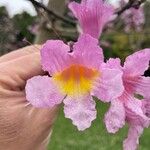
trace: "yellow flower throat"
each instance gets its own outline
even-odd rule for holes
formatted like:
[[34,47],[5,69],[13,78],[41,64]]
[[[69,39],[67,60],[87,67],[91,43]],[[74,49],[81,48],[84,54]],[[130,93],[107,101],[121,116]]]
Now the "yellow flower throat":
[[95,78],[99,75],[99,73],[98,71],[94,69],[90,69],[81,65],[79,65],[75,64],[66,69],[61,72],[54,75],[54,79],[57,83],[61,90],[61,92],[62,92],[68,95],[77,95],[83,94],[90,91],[92,87],[92,83]]

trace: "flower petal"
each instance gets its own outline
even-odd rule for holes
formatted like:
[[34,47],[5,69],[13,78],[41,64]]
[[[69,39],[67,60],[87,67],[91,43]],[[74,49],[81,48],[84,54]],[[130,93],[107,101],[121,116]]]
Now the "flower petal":
[[138,94],[142,96],[144,97],[142,98],[149,98],[150,96],[150,91],[149,93],[150,85],[150,77],[139,76],[137,77],[124,77],[124,82],[126,89],[126,91],[127,89],[129,93]]
[[[141,104],[142,102],[142,108],[141,108],[143,112],[144,116],[143,114],[144,117],[142,117],[138,114],[133,111],[133,110],[126,108],[126,120],[128,123],[130,127],[129,130],[127,139],[124,141],[124,145],[123,145],[125,150],[136,150],[137,148],[138,143],[139,145],[139,138],[143,131],[143,130],[146,126],[147,129],[150,124],[150,117],[149,119],[147,115],[146,117],[147,110],[146,106],[147,106],[146,102],[148,101],[144,100],[143,101],[139,103]],[[136,104],[136,101],[135,102]]]
[[144,119],[147,119],[146,115],[144,113],[143,108],[142,101],[135,98],[131,96],[127,98],[125,102],[126,109],[129,110],[127,113],[131,111],[132,113],[132,114],[130,112],[130,115],[127,115],[131,117],[131,116],[133,113],[134,117],[135,115],[140,117]]
[[142,117],[138,115],[134,112],[130,110],[127,108],[126,109],[126,121],[127,121],[129,125],[136,126],[140,126],[144,128],[146,127],[147,128],[149,126],[150,122],[150,117],[149,119],[146,115],[145,109],[144,111],[145,108],[144,107],[142,108],[143,112],[144,116],[143,114],[144,117]]
[[70,118],[75,126],[77,126],[78,130],[80,130],[82,131],[91,126],[91,122],[95,119],[96,119],[96,112],[94,99],[93,101],[90,95],[84,95],[83,97],[79,97],[77,98],[73,97],[69,97],[69,95],[64,101],[64,110],[65,116],[66,118]]
[[106,126],[106,127],[108,131],[108,132],[113,133],[117,132],[120,129],[118,128],[122,128],[125,124],[125,111],[123,103],[119,100],[117,99],[113,99],[115,100],[111,101],[111,105],[108,111],[105,115],[105,121],[104,119]]
[[136,83],[135,85],[136,87],[135,91],[136,89],[136,93],[141,95],[145,98],[150,98],[150,77],[140,77]]
[[149,118],[149,125],[150,123],[150,99],[145,99],[142,101],[144,114]]
[[106,68],[102,68],[104,69],[101,69],[101,74],[99,78],[95,81],[93,88],[92,95],[96,96],[97,97],[103,101],[106,102],[108,102],[120,96],[123,92],[124,88],[122,80],[122,72],[119,70]]
[[41,50],[41,56],[42,66],[44,71],[47,71],[51,74],[49,75],[54,75],[52,74],[58,72],[67,67],[68,64],[69,66],[69,57],[68,53],[70,49],[68,45],[64,44],[63,41],[57,40],[48,40],[44,45],[42,49]]
[[121,61],[119,58],[115,58],[114,60],[114,58],[110,58],[107,62],[103,64],[105,68],[106,67],[107,67],[111,69],[117,69],[122,70]]
[[150,49],[148,48],[143,50],[142,50],[135,53],[127,57],[124,64],[124,71],[127,76],[136,76],[143,75],[146,70],[147,70],[149,66],[150,56]]
[[139,138],[140,136],[143,132],[143,128],[140,126],[130,126],[128,134],[128,137],[124,140],[123,145],[124,150],[136,150],[139,143]]
[[75,16],[79,21],[81,28],[82,26],[83,33],[86,33],[94,37],[94,38],[98,38],[101,33],[104,26],[111,18],[111,17],[113,14],[113,8],[109,5],[108,5],[101,0],[82,0],[81,4],[79,4],[75,2],[71,2],[69,5],[70,10],[72,11]]
[[53,83],[52,79],[47,76],[36,76],[28,80],[25,88],[26,92],[26,98],[33,106],[38,107],[52,107],[57,104],[61,103],[64,97],[64,95],[60,94],[57,86]]
[[104,60],[103,52],[101,48],[98,45],[98,40],[94,38],[87,34],[84,34],[80,36],[78,40],[74,45],[74,54],[73,54],[75,58],[77,63],[85,66],[86,66],[90,68],[97,69],[99,69],[99,67]]

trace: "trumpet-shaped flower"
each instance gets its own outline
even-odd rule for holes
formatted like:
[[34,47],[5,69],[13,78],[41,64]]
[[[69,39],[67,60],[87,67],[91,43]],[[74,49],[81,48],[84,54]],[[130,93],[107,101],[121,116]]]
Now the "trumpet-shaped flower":
[[123,90],[122,77],[122,73],[119,69],[103,68],[102,64],[104,59],[102,49],[98,45],[98,40],[93,38],[89,35],[84,35],[84,34],[79,37],[78,41],[74,44],[73,48],[73,52],[70,52],[70,47],[59,40],[49,40],[46,42],[41,50],[41,56],[42,66],[44,71],[48,71],[52,77],[44,76],[36,76],[32,78],[27,81],[26,90],[26,95],[27,99],[33,106],[40,107],[52,107],[57,104],[60,104],[63,100],[64,106],[64,112],[66,117],[72,119],[74,125],[76,125],[79,130],[83,130],[90,127],[92,121],[96,118],[96,114],[95,103],[91,96],[96,96],[104,101],[109,101],[121,95]]
[[127,139],[124,142],[124,150],[135,150],[138,144],[138,140],[140,136],[142,133],[144,127],[148,127],[150,122],[150,115],[146,115],[150,113],[150,105],[144,100],[139,100],[138,96],[142,96],[145,99],[150,96],[150,91],[149,93],[150,85],[150,77],[143,77],[144,71],[148,70],[150,58],[150,49],[145,49],[140,51],[139,51],[127,57],[125,61],[124,66],[120,66],[120,60],[118,59],[111,59],[107,62],[107,66],[120,69],[123,73],[123,82],[125,90],[124,90],[123,94],[116,99],[111,100],[111,105],[108,112],[106,113],[105,118],[105,122],[108,132],[113,133],[117,132],[118,130],[124,126],[125,122],[126,121],[127,121],[130,127]]
[[110,20],[112,16],[114,11],[112,6],[107,4],[101,0],[82,0],[81,4],[75,2],[71,2],[69,5],[69,7],[73,13],[75,17],[79,20],[79,23],[83,32],[89,34],[95,38],[98,38],[101,34],[103,28],[106,23]]

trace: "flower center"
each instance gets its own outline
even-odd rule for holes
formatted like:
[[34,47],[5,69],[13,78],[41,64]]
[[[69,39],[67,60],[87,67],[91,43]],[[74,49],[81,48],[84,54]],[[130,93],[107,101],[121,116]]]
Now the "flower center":
[[92,87],[92,83],[95,78],[99,75],[99,73],[98,71],[94,69],[90,69],[84,66],[75,64],[76,65],[73,65],[59,73],[54,75],[54,79],[57,83],[61,89],[62,92],[68,95],[77,95],[83,94],[90,91]]

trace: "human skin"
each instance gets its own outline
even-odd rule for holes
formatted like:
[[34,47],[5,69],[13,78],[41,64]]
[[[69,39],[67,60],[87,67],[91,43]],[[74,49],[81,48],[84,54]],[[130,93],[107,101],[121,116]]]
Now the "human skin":
[[25,89],[26,81],[30,78],[36,75],[40,75],[44,73],[41,68],[40,61],[40,55],[39,50],[41,46],[37,45],[33,46],[29,46],[10,53],[1,57],[0,58],[0,150],[45,150],[47,147],[51,133],[53,124],[57,115],[58,107],[43,109],[41,108],[35,108],[29,104],[25,97]]

